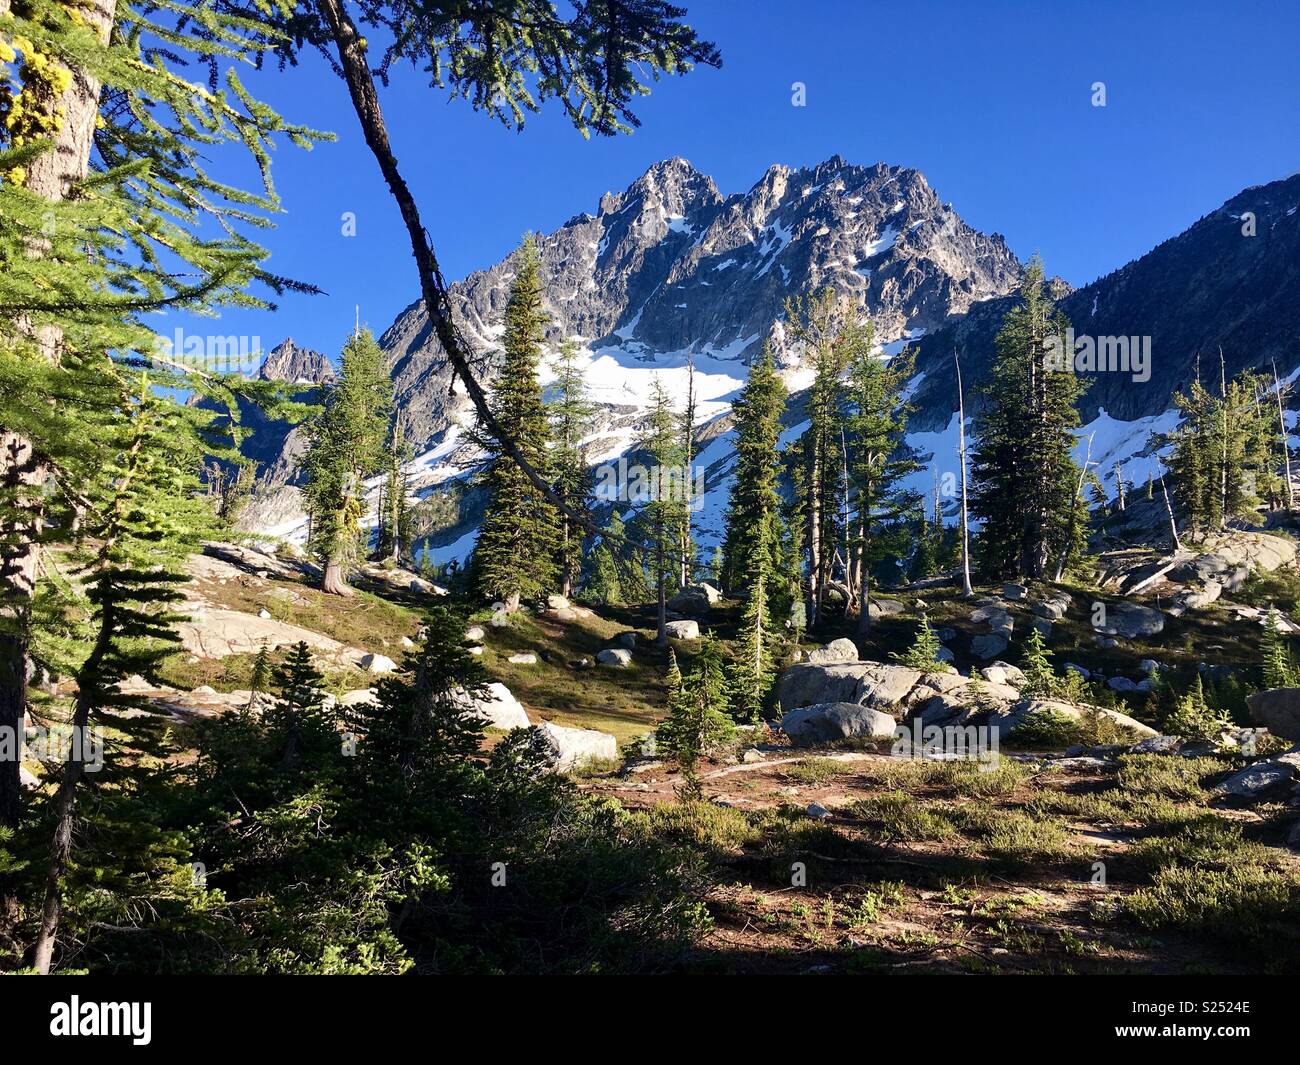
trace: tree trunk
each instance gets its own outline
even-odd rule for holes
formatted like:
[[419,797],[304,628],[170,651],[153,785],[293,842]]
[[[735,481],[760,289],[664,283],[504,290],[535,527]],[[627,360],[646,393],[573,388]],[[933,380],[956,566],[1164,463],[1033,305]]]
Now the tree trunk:
[[322,582],[322,590],[327,593],[343,596],[352,596],[355,592],[348,584],[341,562],[336,559],[329,559],[325,564]]
[[964,427],[964,399],[959,358],[954,350],[958,396],[959,430],[958,453],[960,468],[961,510],[960,518],[961,526],[962,580],[962,592],[964,596],[972,596],[974,592],[972,584],[969,554],[969,524],[968,517],[966,449]]

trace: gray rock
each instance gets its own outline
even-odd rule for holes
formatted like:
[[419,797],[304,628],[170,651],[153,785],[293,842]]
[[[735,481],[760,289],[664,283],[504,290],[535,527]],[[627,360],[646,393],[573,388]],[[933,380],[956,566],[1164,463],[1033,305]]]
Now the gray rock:
[[529,727],[530,723],[524,708],[504,684],[497,682],[491,682],[472,695],[460,688],[453,690],[453,698],[463,706],[486,720],[491,727],[504,730]]
[[1032,628],[1040,634],[1045,641],[1050,640],[1052,636],[1053,626],[1050,620],[1043,618],[1036,618],[1032,620]]
[[805,811],[806,815],[811,818],[820,820],[829,818],[833,816],[831,812],[818,803],[815,802],[808,805]]
[[546,605],[549,610],[560,610],[569,609],[572,605],[568,598],[559,594],[551,594],[546,597]]
[[823,703],[855,702],[886,710],[901,704],[922,676],[918,671],[904,666],[869,662],[824,664],[798,663],[787,669],[780,679],[778,691],[781,708],[785,711]]
[[1183,737],[1159,735],[1144,740],[1133,746],[1132,752],[1142,754],[1177,754],[1184,744]]
[[1107,686],[1112,690],[1123,693],[1132,693],[1141,690],[1137,683],[1126,677],[1120,676],[1115,676],[1108,679]]
[[615,646],[628,650],[633,650],[637,644],[638,634],[633,631],[617,634],[612,641]]
[[667,636],[674,639],[691,640],[700,638],[700,630],[698,622],[694,620],[679,620],[665,623],[665,631]]
[[1247,697],[1247,705],[1254,720],[1267,728],[1271,733],[1292,741],[1300,741],[1300,688],[1277,688],[1254,693]]
[[539,726],[538,730],[549,752],[548,762],[557,771],[561,772],[578,768],[596,762],[618,762],[618,748],[616,739],[613,735],[599,731],[558,726],[548,722]]
[[1003,597],[1010,600],[1020,600],[1025,598],[1028,590],[1024,584],[1008,583],[1003,585]]
[[859,660],[859,655],[857,647],[851,639],[841,637],[823,647],[815,649],[809,653],[808,661],[814,664],[828,664],[844,662],[855,662]]
[[341,696],[337,700],[339,706],[351,706],[376,701],[376,690],[371,688],[348,691]]
[[699,584],[685,587],[667,601],[667,608],[677,613],[701,615],[707,613],[712,605],[720,600],[720,593],[709,584]]
[[991,683],[1013,687],[1019,687],[1026,683],[1025,673],[1016,666],[1002,661],[998,661],[979,670],[980,674],[983,678]]
[[1244,799],[1255,799],[1295,781],[1297,765],[1300,760],[1300,755],[1291,754],[1250,765],[1234,774],[1216,786],[1215,791],[1221,794]]
[[392,659],[380,654],[371,652],[364,655],[360,660],[360,666],[368,671],[373,673],[384,674],[396,671],[397,665]]
[[1122,601],[1117,603],[1107,604],[1104,623],[1098,630],[1108,636],[1119,636],[1129,639],[1143,638],[1159,634],[1164,628],[1164,615],[1158,610],[1136,603]]
[[1087,680],[1091,678],[1091,672],[1086,668],[1078,664],[1071,662],[1067,662],[1063,664],[1063,670],[1069,672],[1073,672],[1079,675],[1082,679]]
[[598,652],[596,658],[599,663],[614,666],[620,668],[626,668],[632,664],[632,656],[630,651],[620,648],[607,648]]
[[508,661],[513,664],[528,665],[533,665],[537,664],[537,655],[532,652],[521,652],[512,654],[508,657]]
[[893,738],[896,723],[892,715],[855,703],[836,702],[816,705],[792,710],[782,717],[780,727],[796,746],[808,746],[854,738],[873,740]]
[[1154,675],[1159,671],[1160,667],[1159,663],[1151,659],[1143,659],[1139,664],[1139,669],[1148,676]]
[[466,642],[475,644],[482,643],[486,636],[486,631],[481,625],[474,625],[466,629],[465,638]]
[[503,609],[499,609],[494,611],[489,621],[490,626],[496,628],[503,628],[509,626],[510,622],[510,617],[508,612]]
[[996,633],[978,635],[971,640],[971,651],[974,656],[981,659],[988,659],[993,658],[1005,652],[1010,643],[1005,636]]
[[869,604],[869,617],[876,619],[894,616],[903,613],[905,608],[903,604],[897,600],[872,598]]

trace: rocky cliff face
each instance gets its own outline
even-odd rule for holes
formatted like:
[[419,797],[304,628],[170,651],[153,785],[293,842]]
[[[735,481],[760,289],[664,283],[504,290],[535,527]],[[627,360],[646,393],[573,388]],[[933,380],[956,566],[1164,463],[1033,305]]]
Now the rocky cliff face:
[[[976,302],[1010,292],[1022,268],[1001,237],[981,234],[967,226],[915,170],[883,165],[861,168],[836,157],[808,170],[773,165],[749,192],[723,198],[712,181],[680,157],[656,164],[623,192],[602,197],[597,214],[581,214],[539,240],[552,325],[550,340],[577,337],[595,354],[606,351],[623,364],[675,366],[687,354],[731,363],[743,381],[745,364],[772,334],[787,297],[829,285],[873,317],[879,335],[886,343],[933,329]],[[394,375],[410,433],[425,446],[443,438],[465,400],[450,394],[450,371],[419,303],[406,310],[380,340],[394,358]],[[459,323],[488,378],[513,273],[509,260],[451,286]],[[786,366],[797,367],[797,352],[782,351]]]

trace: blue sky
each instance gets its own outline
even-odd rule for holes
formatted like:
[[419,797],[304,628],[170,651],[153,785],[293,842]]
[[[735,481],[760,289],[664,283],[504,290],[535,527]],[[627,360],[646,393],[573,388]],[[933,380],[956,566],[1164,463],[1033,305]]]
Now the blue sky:
[[[714,178],[723,194],[748,189],[770,164],[811,165],[837,153],[860,165],[879,161],[916,167],[971,226],[1004,235],[1021,259],[1041,250],[1049,271],[1080,285],[1125,263],[1183,229],[1244,187],[1285,177],[1300,168],[1300,3],[1006,2],[831,0],[680,0],[695,28],[721,48],[724,66],[661,82],[636,108],[644,124],[633,135],[584,141],[556,111],[532,117],[523,133],[508,131],[405,71],[382,96],[394,145],[449,280],[492,264],[513,249],[525,229],[550,230],[582,211],[594,211],[604,190],[621,190],[658,159],[680,154]],[[291,119],[335,132],[339,140],[306,153],[286,145],[276,153],[273,169],[285,212],[265,239],[275,271],[318,284],[328,296],[285,296],[278,313],[232,312],[200,331],[258,336],[268,348],[286,336],[335,356],[352,323],[355,304],[377,334],[416,296],[414,268],[395,207],[360,136],[343,86],[316,56],[295,69],[246,77],[251,88]],[[355,238],[341,235],[341,216],[350,210],[358,218]],[[792,83],[806,84],[807,106],[791,106]],[[1092,84],[1106,85],[1107,106],[1091,106]],[[184,320],[154,323],[168,332]]]

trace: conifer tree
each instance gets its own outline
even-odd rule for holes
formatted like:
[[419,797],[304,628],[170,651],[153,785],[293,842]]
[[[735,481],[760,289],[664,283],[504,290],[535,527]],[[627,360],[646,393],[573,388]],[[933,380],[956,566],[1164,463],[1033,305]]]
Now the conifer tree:
[[1075,404],[1082,388],[1074,372],[1074,352],[1065,350],[1068,322],[1055,305],[1039,258],[1035,257],[1027,268],[1020,290],[1020,303],[1009,312],[996,340],[997,357],[985,390],[986,399],[973,458],[971,512],[984,522],[980,538],[982,570],[991,577],[1043,577],[1050,561],[1071,550],[1071,503],[1077,490],[1078,467],[1071,455],[1076,442],[1072,431],[1079,421]]
[[272,670],[272,683],[276,696],[263,717],[282,752],[281,761],[288,768],[296,768],[306,755],[338,745],[334,712],[328,708],[323,674],[315,667],[310,647],[301,640],[291,648],[283,663]]
[[1206,700],[1201,678],[1198,672],[1192,688],[1181,697],[1165,722],[1164,729],[1168,734],[1203,741],[1217,741],[1232,724],[1224,713],[1211,707]]
[[779,556],[779,527],[781,500],[778,487],[781,465],[779,446],[781,423],[787,400],[787,390],[775,366],[771,349],[768,345],[750,367],[747,382],[733,406],[736,463],[727,511],[723,544],[723,584],[731,593],[743,590],[754,573],[761,572],[770,579],[777,569]]
[[743,617],[730,677],[731,702],[736,719],[743,723],[757,724],[769,708],[776,674],[775,657],[777,634],[773,627],[768,605],[768,588],[772,578],[759,567],[747,585]]
[[643,509],[650,532],[650,543],[653,554],[650,565],[657,606],[657,641],[662,644],[666,641],[666,605],[670,586],[676,591],[680,580],[679,553],[681,524],[685,508],[677,482],[682,468],[681,439],[668,394],[657,377],[652,386],[651,403],[646,419],[646,433],[642,445],[651,462],[651,482],[648,489],[649,498]]
[[666,716],[656,731],[657,742],[674,757],[682,771],[683,782],[678,792],[683,799],[695,800],[701,797],[702,791],[695,768],[701,757],[729,743],[735,736],[727,698],[725,671],[721,648],[714,636],[704,636],[690,673],[674,688],[673,674],[677,667],[675,655],[670,649],[669,680],[669,703]]
[[309,545],[322,565],[322,590],[333,594],[351,595],[347,577],[363,553],[361,521],[365,511],[365,479],[383,470],[386,463],[385,445],[389,438],[389,421],[393,404],[393,390],[384,355],[368,328],[357,330],[343,348],[339,378],[329,392],[323,410],[310,427],[310,448],[303,462],[306,504],[310,520]]
[[1059,694],[1060,682],[1051,664],[1042,634],[1036,626],[1031,626],[1025,645],[1020,667],[1027,680],[1021,690],[1023,695],[1044,698]]
[[561,344],[555,368],[557,376],[552,399],[548,406],[554,444],[551,458],[557,495],[566,508],[560,512],[560,593],[565,596],[571,596],[581,574],[585,531],[580,520],[590,522],[593,509],[593,477],[582,443],[592,430],[596,409],[587,396],[577,345],[569,338]]
[[410,552],[413,530],[413,517],[411,513],[406,465],[412,457],[410,446],[406,442],[400,413],[393,420],[388,442],[384,480],[379,503],[376,554],[379,559],[400,562],[404,554]]
[[[560,541],[559,518],[555,507],[547,500],[481,423],[476,438],[490,458],[479,479],[488,497],[473,557],[476,587],[483,598],[505,602],[509,610],[517,607],[521,600],[534,599],[559,586],[559,568],[556,557]],[[549,446],[550,432],[538,375],[548,317],[542,305],[541,263],[536,243],[530,233],[515,256],[515,276],[506,310],[501,366],[492,397],[492,413],[498,425],[516,443],[536,471],[553,483]]]
[[1281,625],[1281,619],[1277,610],[1272,608],[1268,614],[1261,643],[1263,682],[1265,689],[1291,687],[1296,684],[1297,671],[1289,640]]
[[804,544],[807,555],[808,625],[818,625],[834,571],[835,550],[845,531],[843,518],[844,466],[840,379],[846,367],[846,349],[839,342],[840,317],[836,293],[829,286],[813,296],[786,301],[787,334],[805,347],[805,361],[812,364],[814,379],[808,393],[807,410],[809,425],[799,441],[802,451],[805,531]]
[[941,672],[948,668],[940,657],[942,646],[926,615],[922,615],[921,622],[910,648],[904,654],[891,656],[896,660],[910,668],[926,672]]
[[245,708],[245,713],[253,713],[266,701],[263,697],[268,693],[272,678],[272,665],[268,641],[264,638],[254,659],[249,686],[250,696]]
[[909,538],[905,520],[921,502],[915,493],[905,490],[899,482],[918,467],[905,443],[908,408],[902,394],[914,372],[914,354],[905,351],[887,362],[874,353],[874,330],[869,322],[862,326],[849,324],[837,338],[848,373],[843,390],[843,426],[847,436],[848,455],[847,464],[849,515],[848,586],[858,617],[857,633],[864,636],[870,629],[870,592],[872,568],[887,559],[906,557]]
[[76,693],[71,719],[73,740],[54,801],[54,825],[39,932],[34,952],[36,970],[45,974],[51,967],[61,917],[64,879],[73,860],[78,790],[86,779],[90,727],[107,723],[122,727],[113,710],[146,708],[144,700],[121,693],[120,682],[132,674],[156,678],[161,665],[179,643],[172,624],[180,618],[169,609],[184,598],[177,588],[187,580],[182,562],[213,527],[213,518],[198,490],[197,473],[202,457],[195,445],[195,424],[205,416],[155,394],[148,377],[121,376],[119,402],[100,425],[86,424],[87,439],[99,432],[116,437],[120,447],[114,460],[97,469],[82,467],[82,486],[93,553],[82,564],[82,576],[93,611],[93,634],[87,653],[76,673]]

